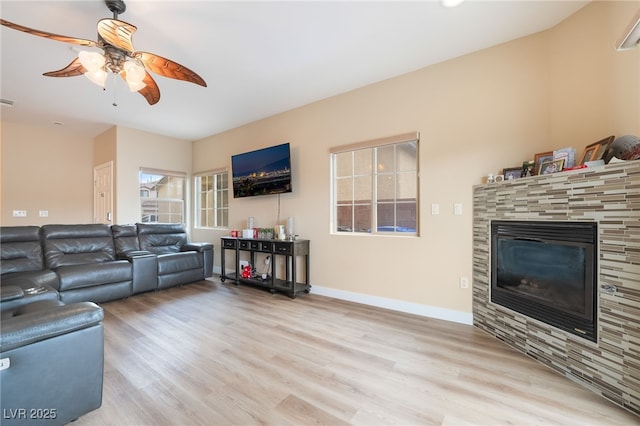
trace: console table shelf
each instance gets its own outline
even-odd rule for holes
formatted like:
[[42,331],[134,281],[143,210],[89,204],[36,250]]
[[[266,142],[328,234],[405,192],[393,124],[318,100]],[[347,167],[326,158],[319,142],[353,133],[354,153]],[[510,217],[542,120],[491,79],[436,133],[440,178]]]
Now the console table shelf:
[[[309,293],[311,288],[309,281],[309,240],[298,240],[288,241],[268,239],[250,239],[231,237],[221,237],[221,271],[220,278],[222,282],[228,279],[233,281],[268,288],[272,293],[279,292],[287,294],[293,299],[300,293]],[[264,280],[261,275],[245,278],[241,276],[240,260],[242,252],[249,252],[249,264],[256,267],[256,254],[262,254],[271,257],[268,277]],[[285,260],[285,275],[284,279],[276,277],[276,256],[283,256]],[[226,253],[230,250],[235,252],[235,271],[226,272]],[[296,263],[298,257],[303,257],[304,263],[304,283],[297,282],[297,267]]]

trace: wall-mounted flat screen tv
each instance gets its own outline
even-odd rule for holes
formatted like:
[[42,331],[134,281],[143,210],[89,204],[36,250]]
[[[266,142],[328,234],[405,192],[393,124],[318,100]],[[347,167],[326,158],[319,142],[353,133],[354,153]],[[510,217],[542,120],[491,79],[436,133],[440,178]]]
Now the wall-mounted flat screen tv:
[[289,143],[269,147],[249,152],[233,155],[231,158],[234,198],[238,198],[292,192],[292,186],[290,148]]

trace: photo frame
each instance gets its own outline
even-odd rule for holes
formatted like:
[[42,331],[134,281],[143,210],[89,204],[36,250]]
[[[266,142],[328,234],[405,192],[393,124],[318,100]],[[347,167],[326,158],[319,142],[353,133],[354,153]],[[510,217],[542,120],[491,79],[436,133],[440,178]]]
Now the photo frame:
[[541,175],[546,174],[550,174],[562,171],[564,167],[565,157],[561,159],[555,159],[546,160],[541,163],[540,172]]
[[544,152],[536,154],[535,153],[534,160],[535,165],[534,168],[534,175],[539,175],[540,173],[542,163],[551,160],[553,160],[553,151],[546,151],[548,152]]
[[510,168],[504,168],[502,173],[504,177],[504,180],[510,180],[517,179],[522,177],[523,168],[521,167],[514,167]]
[[522,165],[521,177],[526,177],[533,176],[534,174],[535,165],[535,161],[531,160],[527,160],[529,161],[524,161]]
[[586,162],[590,161],[594,161],[602,159],[607,149],[612,142],[616,138],[613,136],[609,136],[585,147],[580,160],[580,165],[582,165]]

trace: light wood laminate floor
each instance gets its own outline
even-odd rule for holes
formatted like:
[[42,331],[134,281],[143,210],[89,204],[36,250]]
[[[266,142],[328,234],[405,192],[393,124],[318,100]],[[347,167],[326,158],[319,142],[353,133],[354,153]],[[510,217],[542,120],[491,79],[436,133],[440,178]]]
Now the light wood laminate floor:
[[246,425],[259,424],[292,425],[324,424],[329,425],[639,425],[640,419],[473,327],[351,303],[311,294],[292,299],[262,290],[214,279],[103,304],[105,312],[105,361],[103,407],[78,419],[73,425]]

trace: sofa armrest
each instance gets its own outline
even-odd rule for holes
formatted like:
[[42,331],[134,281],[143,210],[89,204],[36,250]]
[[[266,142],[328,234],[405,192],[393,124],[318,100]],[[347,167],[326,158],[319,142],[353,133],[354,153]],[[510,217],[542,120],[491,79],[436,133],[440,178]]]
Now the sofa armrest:
[[49,287],[57,290],[59,287],[59,279],[56,273],[51,270],[42,270],[38,271],[32,271],[12,273],[2,275],[0,282],[2,286],[7,286],[14,285],[24,289],[36,287]]
[[7,286],[0,286],[0,302],[4,302],[19,299],[24,297],[24,293],[23,289],[18,286],[14,285]]
[[0,314],[4,320],[6,312],[13,311],[20,306],[42,300],[46,300],[59,301],[59,295],[57,290],[48,285],[39,283],[58,282],[57,275],[51,271],[47,271],[56,278],[53,280],[45,279],[41,280],[28,276],[24,276],[20,273],[8,275],[18,275],[5,280],[4,276],[0,282]]
[[181,251],[194,251],[203,252],[207,250],[213,250],[213,244],[209,243],[196,243],[190,242],[192,243],[187,243],[182,246]]
[[156,255],[148,251],[140,250],[133,250],[131,251],[127,251],[119,253],[116,256],[118,260],[127,260],[131,261],[134,258],[139,257],[143,257],[154,256]]
[[213,256],[214,248],[213,244],[204,242],[196,243],[191,242],[186,244],[182,247],[181,251],[194,251],[202,253],[203,259],[203,277],[206,278],[213,276]]
[[134,251],[128,251],[118,254],[118,259],[128,260],[132,264],[133,274],[132,293],[136,294],[157,289],[158,281],[158,264],[157,255],[148,251],[140,250],[136,250]]
[[91,302],[83,302],[65,305],[57,301],[46,300],[21,306],[15,311],[13,317],[4,319],[0,335],[0,352],[5,352],[20,347],[57,336],[98,324],[103,320],[104,314],[102,308]]

